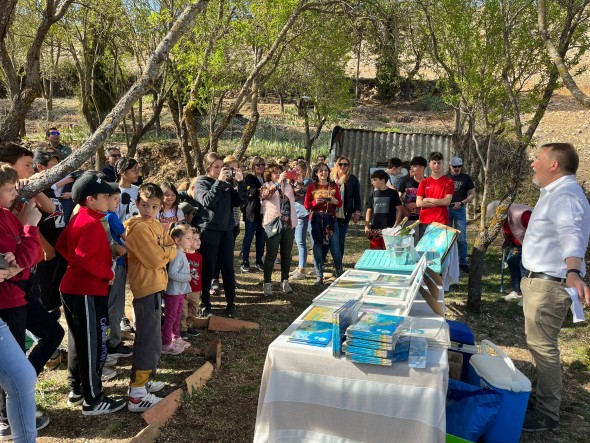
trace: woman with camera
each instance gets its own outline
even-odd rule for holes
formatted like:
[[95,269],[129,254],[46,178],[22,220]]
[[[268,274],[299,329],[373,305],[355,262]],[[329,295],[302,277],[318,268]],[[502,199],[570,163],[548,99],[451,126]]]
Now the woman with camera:
[[330,249],[336,270],[336,277],[343,273],[342,264],[342,257],[339,245],[338,224],[336,220],[336,208],[343,206],[338,185],[329,179],[330,169],[325,163],[318,163],[313,170],[313,183],[308,186],[304,203],[305,208],[311,211],[310,218],[313,248],[314,265],[317,276],[314,285],[318,286],[323,284],[324,257]]
[[266,234],[266,256],[264,264],[264,286],[263,290],[264,296],[272,296],[272,285],[271,278],[276,257],[280,247],[281,261],[281,288],[285,294],[292,292],[288,279],[290,270],[295,229],[297,222],[297,216],[295,210],[295,198],[292,186],[290,182],[294,177],[289,177],[290,172],[282,172],[279,165],[274,164],[267,167],[264,174],[265,182],[260,191],[262,203],[263,217],[262,223]]
[[245,231],[242,246],[242,254],[243,262],[241,268],[241,272],[250,272],[249,256],[252,240],[256,235],[256,242],[255,246],[256,256],[256,260],[255,265],[258,270],[263,270],[263,260],[265,241],[264,230],[262,226],[262,219],[260,195],[260,189],[264,181],[263,175],[265,171],[266,163],[263,157],[256,156],[252,161],[251,168],[251,173],[248,173],[245,178],[245,185],[247,196],[247,201],[244,212]]
[[[216,153],[210,153],[205,157],[204,165],[208,174],[198,178],[195,185],[195,197],[198,203],[203,206],[198,224],[201,231],[201,249],[203,257],[202,282],[202,315],[206,317],[211,316],[210,288],[216,264],[219,266],[224,284],[224,289],[227,305],[225,312],[227,316],[232,318],[236,316],[235,297],[235,277],[233,261],[233,237],[234,223],[233,208],[241,206],[246,202],[246,192],[243,175],[240,168],[232,169],[224,166],[223,157]],[[237,189],[233,188],[232,177],[237,184]]]
[[298,220],[295,230],[295,240],[298,250],[298,266],[289,279],[294,280],[303,280],[307,277],[305,271],[308,251],[307,244],[307,236],[309,220],[309,211],[305,208],[304,203],[306,193],[308,186],[312,183],[311,174],[311,169],[308,163],[304,160],[299,160],[294,167],[297,174],[297,178],[294,183],[295,205],[295,209]]

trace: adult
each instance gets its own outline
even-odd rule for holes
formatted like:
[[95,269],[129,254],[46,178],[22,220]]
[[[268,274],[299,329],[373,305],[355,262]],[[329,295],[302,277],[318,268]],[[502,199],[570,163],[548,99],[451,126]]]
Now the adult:
[[341,207],[342,203],[338,185],[329,180],[329,167],[324,163],[319,163],[314,169],[312,175],[313,183],[308,186],[304,203],[305,208],[311,211],[310,216],[314,264],[317,277],[314,285],[318,286],[323,285],[324,263],[328,248],[332,254],[337,276],[341,275],[343,271],[342,264],[342,257],[339,246],[338,224],[335,219],[336,215],[336,208]]
[[256,235],[255,252],[255,266],[258,270],[263,271],[263,260],[265,240],[264,230],[262,226],[262,219],[260,195],[260,189],[264,181],[263,175],[265,170],[266,164],[265,159],[259,156],[255,156],[252,161],[251,168],[251,172],[247,174],[244,180],[247,196],[247,200],[244,212],[245,231],[242,243],[242,255],[243,261],[240,270],[243,272],[250,272],[250,264],[249,257],[252,241]]
[[307,246],[307,236],[309,220],[309,212],[304,205],[305,197],[308,186],[314,181],[311,178],[311,168],[305,160],[301,160],[296,163],[295,169],[298,175],[297,181],[293,184],[295,197],[295,211],[298,219],[295,231],[295,240],[298,250],[298,266],[291,276],[291,280],[302,280],[307,277],[305,271],[308,251]]
[[[233,170],[223,165],[223,156],[216,153],[209,153],[205,158],[204,165],[208,175],[198,177],[195,187],[195,196],[197,201],[203,208],[200,214],[198,226],[201,230],[201,248],[203,259],[202,292],[202,305],[201,314],[206,317],[211,316],[210,289],[216,263],[218,263],[223,277],[225,297],[227,302],[225,312],[228,317],[236,317],[235,296],[235,276],[233,262],[233,233],[234,225],[233,208],[242,206],[247,200],[243,174],[240,168]],[[233,187],[230,181],[233,175],[237,183],[237,190]]]
[[449,215],[448,208],[454,193],[454,182],[444,174],[444,169],[443,164],[444,158],[442,153],[434,151],[429,156],[429,164],[432,174],[428,177],[420,182],[416,200],[416,205],[421,208],[420,215],[419,237],[421,238],[424,234],[428,225],[434,222],[437,222],[445,225],[449,225]]
[[[236,239],[239,234],[240,230],[240,222],[239,207],[233,207],[233,217],[234,221],[233,236],[233,247],[235,250],[235,243]],[[218,263],[215,268],[213,279],[211,285],[210,294],[214,295],[218,293],[220,289],[219,279],[220,273],[220,269]],[[231,155],[224,158],[224,166],[234,170],[241,168],[239,161],[233,156]],[[238,186],[237,182],[234,177],[230,180],[235,190],[238,191],[237,185]],[[238,285],[236,282],[236,288]]]
[[284,171],[289,171],[290,169],[290,162],[288,158],[289,157],[284,156],[280,158],[278,162],[283,172]]
[[389,176],[387,186],[392,189],[398,190],[400,184],[404,177],[408,176],[408,171],[405,167],[404,169],[402,160],[396,157],[394,157],[388,160],[388,166],[386,171]]
[[321,154],[317,156],[316,161],[316,165],[320,164],[321,163],[326,163],[326,156],[322,154]]
[[[506,260],[510,274],[512,291],[502,298],[507,301],[518,300],[521,307],[522,305],[522,295],[520,283],[525,273],[524,267],[522,265],[522,243],[528,226],[532,211],[531,207],[521,204],[513,203],[508,207],[507,217],[503,224],[503,230],[504,242],[501,248],[509,250]],[[490,203],[486,210],[486,217],[492,218],[500,202],[496,200]]]
[[350,159],[345,156],[341,156],[335,165],[336,170],[332,178],[335,183],[339,186],[340,193],[343,203],[341,207],[336,209],[336,215],[338,226],[338,237],[340,253],[344,257],[344,251],[345,239],[350,221],[358,223],[360,219],[361,209],[360,184],[359,180],[352,172],[352,167]]
[[115,168],[116,163],[122,156],[120,150],[116,147],[110,147],[105,150],[106,160],[106,164],[102,171],[107,177],[109,182],[117,182],[117,176]]
[[47,144],[46,148],[46,152],[52,150],[59,155],[61,160],[63,160],[69,156],[72,152],[71,148],[61,142],[61,135],[59,131],[56,127],[52,127],[46,130],[46,140]]
[[580,302],[590,303],[590,291],[582,279],[587,272],[584,259],[590,233],[590,206],[582,188],[574,178],[579,165],[579,157],[573,145],[566,143],[550,143],[542,146],[540,153],[532,163],[533,181],[540,189],[540,196],[533,210],[524,238],[522,252],[522,262],[526,270],[525,277],[521,282],[523,296],[526,340],[533,359],[532,383],[533,387],[531,394],[533,408],[526,413],[523,430],[528,432],[554,429],[558,428],[562,385],[560,358],[558,343],[559,331],[573,301],[565,288],[574,289]]
[[197,203],[194,197],[194,186],[198,177],[194,177],[189,181],[185,181],[178,186],[178,198],[179,204],[185,202],[194,207],[197,207]]
[[292,257],[292,251],[297,219],[295,208],[295,197],[292,186],[286,178],[286,172],[281,170],[280,165],[269,165],[266,169],[264,174],[265,182],[260,190],[262,203],[263,217],[263,226],[267,225],[279,217],[283,224],[283,229],[273,236],[266,238],[266,256],[264,264],[264,279],[263,292],[264,296],[273,296],[271,279],[275,261],[280,247],[281,262],[281,288],[285,294],[293,292],[288,280]]
[[461,231],[457,241],[458,245],[459,265],[460,269],[467,273],[469,272],[467,236],[466,215],[466,209],[465,205],[472,201],[475,197],[475,185],[472,179],[467,173],[463,172],[463,160],[459,157],[452,157],[449,163],[449,173],[446,175],[454,181],[454,192],[449,210],[449,226]]
[[140,169],[137,160],[132,158],[122,157],[115,163],[115,168],[118,179],[121,196],[117,214],[121,222],[124,222],[131,217],[139,214],[136,204],[138,196],[138,186],[133,184],[139,179]]
[[[403,206],[403,214],[409,218],[408,224],[414,223],[415,221],[419,220],[420,208],[416,205],[416,201],[419,184],[425,177],[424,172],[427,165],[427,161],[424,157],[416,156],[410,162],[409,176],[403,178],[400,183],[398,189]],[[415,242],[419,241],[419,229],[416,229],[414,234]]]

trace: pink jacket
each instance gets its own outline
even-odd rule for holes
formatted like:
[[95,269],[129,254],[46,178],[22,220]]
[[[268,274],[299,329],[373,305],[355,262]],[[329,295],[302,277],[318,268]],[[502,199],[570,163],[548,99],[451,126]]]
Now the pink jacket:
[[[265,182],[261,190],[261,194],[266,194],[266,199],[262,200],[262,207],[263,217],[262,224],[265,225],[269,223],[274,219],[280,215],[280,197],[278,192],[276,192],[276,187],[274,183],[269,182]],[[281,186],[281,190],[284,196],[288,198],[290,202],[291,214],[290,213],[291,227],[295,228],[298,222],[294,204],[295,198],[292,185],[283,182]]]

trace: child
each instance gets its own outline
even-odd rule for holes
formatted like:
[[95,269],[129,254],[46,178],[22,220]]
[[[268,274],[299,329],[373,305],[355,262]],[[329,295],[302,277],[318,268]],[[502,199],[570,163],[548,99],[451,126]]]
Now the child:
[[191,280],[191,274],[188,260],[185,252],[192,247],[193,239],[191,226],[185,224],[181,224],[171,229],[170,234],[177,247],[177,255],[170,263],[168,269],[168,285],[164,294],[165,306],[165,316],[164,323],[162,327],[162,353],[175,355],[179,354],[189,347],[190,343],[184,340],[180,335],[180,325],[183,309],[183,303],[187,294],[191,292],[191,288],[189,283]]
[[176,188],[172,183],[165,181],[161,185],[164,197],[162,206],[158,215],[158,218],[167,232],[172,224],[175,222],[180,222],[185,219],[183,211],[178,207],[178,192]]
[[371,175],[371,183],[374,189],[369,198],[367,204],[365,233],[370,240],[370,249],[385,249],[384,241],[380,231],[386,228],[393,227],[399,224],[402,216],[401,202],[397,191],[388,187],[389,176],[387,172],[382,170],[376,170]]
[[[120,323],[125,313],[125,287],[127,274],[124,255],[120,255],[116,260],[115,265],[115,279],[110,291],[108,305],[110,329],[110,337],[108,343],[108,355],[112,357],[118,358],[131,357],[132,351],[129,347],[122,345]],[[113,187],[113,193],[110,197],[108,203],[108,210],[106,217],[111,235],[116,244],[124,247],[125,232],[125,228],[119,219],[116,212],[120,202],[120,197],[121,191],[117,187]]]
[[163,192],[156,184],[147,183],[138,187],[138,196],[136,205],[140,215],[128,219],[124,224],[126,231],[126,244],[128,252],[128,273],[129,283],[133,296],[133,305],[136,319],[134,344],[128,408],[132,412],[144,412],[159,402],[161,398],[152,395],[165,387],[164,383],[151,381],[155,374],[157,365],[161,352],[161,294],[167,288],[168,278],[166,266],[177,254],[176,245],[165,231],[157,218],[163,199]]
[[198,331],[192,327],[194,321],[198,316],[198,311],[202,286],[201,278],[202,256],[198,251],[201,243],[200,238],[200,234],[197,228],[192,228],[192,243],[190,248],[185,252],[189,263],[191,279],[189,283],[191,288],[191,292],[189,292],[183,303],[182,315],[180,327],[180,337],[186,340],[190,336],[195,336],[200,335]]
[[68,349],[68,366],[70,386],[71,391],[68,398],[70,405],[83,404],[82,411],[83,415],[99,415],[111,413],[121,409],[126,405],[125,401],[112,399],[105,396],[102,390],[101,373],[107,354],[106,342],[108,318],[108,292],[114,278],[111,247],[106,233],[100,220],[108,209],[108,201],[113,189],[93,172],[85,172],[75,183],[72,189],[72,200],[80,205],[79,212],[74,216],[57,241],[56,248],[68,262],[68,267],[61,283],[60,288],[64,311],[69,330]]
[[138,211],[136,207],[136,201],[138,197],[138,187],[133,184],[139,180],[139,164],[135,159],[123,157],[119,159],[115,165],[115,169],[119,182],[119,186],[121,193],[120,203],[117,212],[119,219],[123,222],[133,216],[137,215]]

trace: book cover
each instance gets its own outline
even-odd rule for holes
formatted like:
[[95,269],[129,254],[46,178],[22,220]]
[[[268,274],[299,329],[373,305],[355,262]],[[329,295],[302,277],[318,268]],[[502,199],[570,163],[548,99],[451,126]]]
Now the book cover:
[[303,320],[306,321],[332,322],[332,318],[334,311],[338,308],[327,306],[315,306],[304,316]]
[[351,346],[346,342],[342,345],[342,349],[348,354],[353,354],[370,356],[384,358],[392,358],[394,351],[392,350],[386,350],[372,349],[363,347]]
[[343,273],[340,279],[353,280],[368,282],[373,281],[378,275],[378,273],[370,271],[365,271],[353,269],[349,269]]
[[361,347],[369,349],[380,350],[386,350],[393,351],[395,345],[392,343],[368,340],[356,338],[347,338],[346,342],[348,346]]
[[381,273],[374,281],[375,283],[379,283],[396,285],[403,286],[409,286],[412,281],[412,275],[390,274],[385,274]]
[[333,316],[332,345],[334,357],[340,357],[342,354],[342,342],[344,342],[346,330],[358,316],[359,309],[361,304],[360,300],[350,300],[334,312]]
[[399,334],[398,327],[403,321],[403,317],[379,314],[368,312],[364,312],[355,323],[348,327],[346,336],[350,337],[389,342],[394,342]]
[[332,288],[337,289],[346,289],[359,290],[363,290],[368,283],[365,281],[353,280],[345,279],[337,279],[331,286]]
[[346,354],[346,359],[353,362],[385,366],[391,366],[394,362],[390,359],[354,354]]
[[293,342],[318,346],[324,346],[328,345],[332,338],[332,322],[316,321],[303,321],[292,334],[288,340]]
[[400,288],[388,285],[379,285],[371,284],[365,293],[365,297],[378,297],[392,301],[401,302],[405,301],[405,296],[408,291],[404,288]]
[[335,289],[331,286],[319,295],[313,300],[314,305],[330,305],[334,309],[338,309],[335,306],[339,307],[345,303],[351,300],[360,300],[362,293],[362,289],[365,287],[363,282],[363,288],[356,290],[350,290]]

